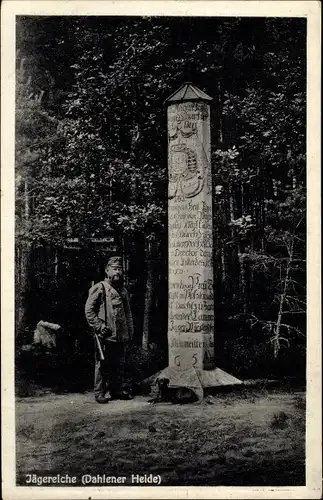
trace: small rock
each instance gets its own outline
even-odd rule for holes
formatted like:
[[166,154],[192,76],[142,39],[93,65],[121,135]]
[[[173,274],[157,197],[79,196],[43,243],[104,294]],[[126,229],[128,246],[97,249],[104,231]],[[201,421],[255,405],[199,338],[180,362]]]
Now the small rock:
[[282,429],[286,427],[288,425],[289,417],[284,411],[279,411],[281,412],[275,412],[272,417],[271,420],[270,424],[272,428],[277,428]]
[[51,349],[55,349],[57,346],[57,338],[58,332],[63,329],[60,325],[40,320],[37,324],[34,333],[33,345],[40,345],[46,348]]

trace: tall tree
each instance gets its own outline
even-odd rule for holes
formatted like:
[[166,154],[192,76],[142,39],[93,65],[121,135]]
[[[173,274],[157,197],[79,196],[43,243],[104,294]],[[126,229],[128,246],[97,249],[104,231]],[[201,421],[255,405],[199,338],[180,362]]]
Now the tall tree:
[[[236,260],[239,267],[239,281],[237,303],[233,316],[242,316],[253,325],[262,324],[274,347],[274,356],[278,355],[281,344],[288,345],[295,336],[304,335],[305,295],[305,243],[306,223],[305,174],[306,168],[305,109],[305,65],[306,57],[305,30],[295,43],[295,25],[288,20],[283,22],[278,31],[276,22],[269,20],[263,23],[264,35],[261,39],[264,43],[261,47],[255,42],[250,51],[245,52],[246,48],[241,47],[241,59],[261,57],[261,65],[244,90],[234,94],[228,91],[224,95],[223,110],[227,145],[215,152],[214,159],[221,162],[216,174],[219,194],[218,198],[226,200],[216,220],[217,227],[226,237],[220,238],[222,246],[227,245],[236,250]],[[266,283],[266,287],[261,290],[259,282]]]
[[16,312],[15,318],[16,322],[16,332],[19,337],[28,323],[26,306],[30,287],[30,266],[32,246],[34,239],[33,223],[35,206],[38,202],[38,198],[41,181],[42,162],[47,156],[47,152],[58,140],[56,135],[58,120],[47,112],[42,105],[43,92],[35,93],[32,80],[25,69],[25,59],[21,57],[18,61],[16,80],[16,139],[15,162],[16,214],[15,236],[16,240],[16,264],[15,268]]

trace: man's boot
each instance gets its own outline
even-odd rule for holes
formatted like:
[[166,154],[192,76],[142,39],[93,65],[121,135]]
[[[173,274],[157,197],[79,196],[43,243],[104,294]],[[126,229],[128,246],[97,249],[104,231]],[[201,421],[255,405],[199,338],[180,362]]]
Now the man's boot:
[[111,396],[110,395],[106,395],[100,394],[99,395],[95,397],[96,402],[100,404],[107,404],[111,400]]

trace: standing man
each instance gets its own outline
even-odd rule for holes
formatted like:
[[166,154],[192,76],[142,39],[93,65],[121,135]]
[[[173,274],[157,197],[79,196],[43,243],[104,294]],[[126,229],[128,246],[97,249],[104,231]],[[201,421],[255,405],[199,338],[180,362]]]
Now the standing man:
[[104,280],[96,284],[89,290],[89,295],[85,307],[85,315],[96,341],[95,352],[95,373],[94,392],[96,401],[101,404],[108,403],[111,398],[120,399],[132,399],[131,388],[132,383],[127,362],[127,353],[129,344],[133,336],[133,322],[129,302],[128,294],[123,285],[121,257],[111,257],[108,262],[105,271],[106,276]]

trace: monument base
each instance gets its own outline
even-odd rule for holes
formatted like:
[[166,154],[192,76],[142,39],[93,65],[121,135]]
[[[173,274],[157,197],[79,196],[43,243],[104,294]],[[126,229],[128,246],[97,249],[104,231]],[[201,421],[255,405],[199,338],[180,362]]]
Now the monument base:
[[144,382],[148,383],[152,387],[156,386],[158,380],[166,379],[170,380],[168,386],[170,389],[183,388],[191,390],[197,396],[198,400],[202,400],[204,396],[204,389],[222,386],[234,386],[243,384],[243,382],[235,377],[216,367],[210,370],[197,369],[193,367],[186,369],[179,369],[176,367],[169,367],[168,367],[155,374]]

